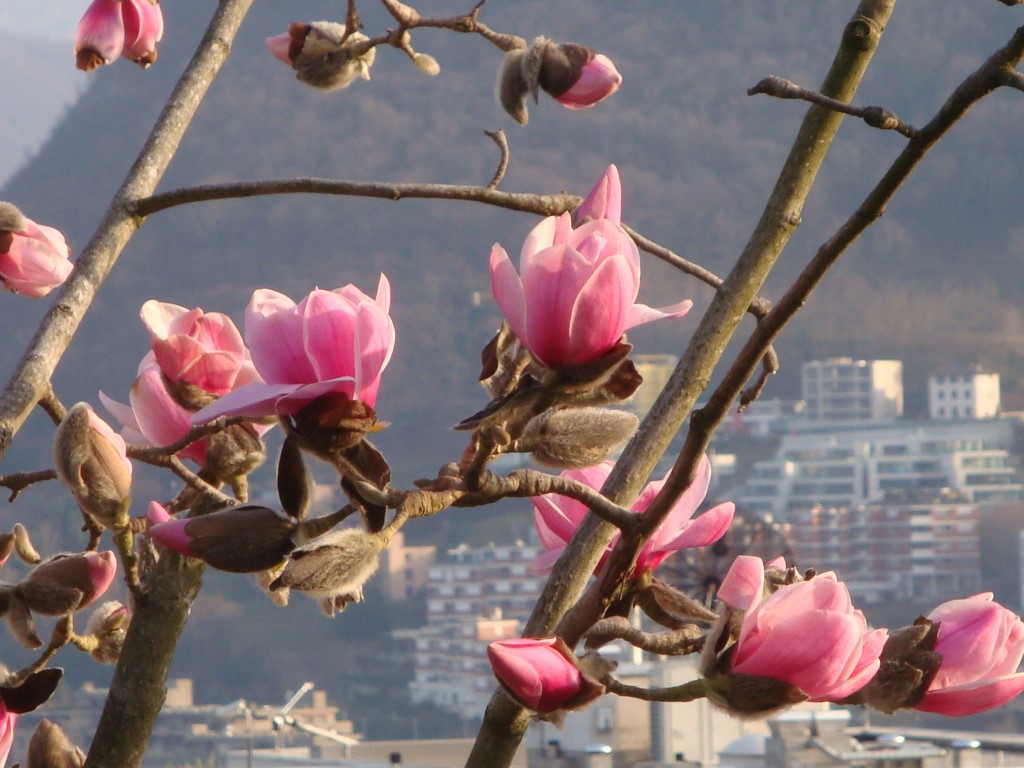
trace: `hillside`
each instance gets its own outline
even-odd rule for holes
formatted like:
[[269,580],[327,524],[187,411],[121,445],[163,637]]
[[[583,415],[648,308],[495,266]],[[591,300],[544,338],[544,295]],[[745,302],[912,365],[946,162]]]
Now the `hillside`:
[[[399,53],[382,50],[370,81],[331,95],[306,89],[264,51],[262,40],[296,19],[324,16],[318,3],[259,3],[161,188],[231,180],[310,175],[351,179],[487,183],[498,157],[482,131],[505,127],[513,157],[503,188],[518,191],[584,191],[610,161],[622,169],[627,222],[684,255],[723,273],[744,245],[805,108],[798,103],[746,97],[745,89],[769,73],[817,86],[854,3],[694,1],[683,4],[571,0],[555,3],[491,0],[483,18],[496,29],[590,43],[612,56],[626,79],[619,94],[585,114],[562,110],[548,99],[533,107],[528,128],[515,126],[494,104],[491,84],[500,56],[480,40],[422,31],[414,42],[441,62],[441,76],[427,79]],[[153,216],[129,246],[57,373],[56,390],[65,401],[95,400],[98,388],[123,400],[147,342],[137,311],[147,297],[228,312],[239,322],[252,289],[268,285],[297,297],[315,285],[334,287],[351,281],[369,290],[382,270],[392,279],[398,346],[377,403],[390,426],[378,439],[402,483],[432,472],[461,449],[461,438],[447,428],[484,403],[475,381],[479,351],[498,323],[493,303],[474,306],[473,293],[489,296],[487,256],[495,240],[515,252],[533,221],[521,215],[458,203],[279,197],[180,208]],[[987,100],[929,160],[780,341],[784,370],[766,396],[792,395],[799,362],[806,357],[839,354],[904,358],[907,389],[922,388],[927,373],[946,362],[982,362],[1004,371],[1008,402],[1021,404],[1022,299],[1024,227],[1016,210],[1022,166],[1019,92]],[[145,73],[122,62],[100,71],[36,158],[0,191],[34,218],[60,227],[79,248],[87,240],[200,34],[208,1],[166,1],[167,34],[158,64]],[[903,0],[857,101],[885,105],[918,126],[931,117],[955,84],[1008,39],[1024,12],[991,1]],[[904,141],[851,121],[846,124],[769,294],[776,294],[879,178]],[[45,307],[5,295],[2,312],[7,352],[0,366],[4,380]],[[203,598],[186,646],[200,648],[229,617],[243,615],[243,593]],[[651,261],[642,300],[661,305],[689,295],[705,304],[708,290]],[[633,337],[641,351],[682,352],[696,320],[647,327]],[[47,427],[31,422],[4,468],[28,468],[47,460]],[[179,673],[204,678],[202,696],[235,697],[231,674],[205,670],[201,654],[179,662]],[[259,684],[280,691],[307,674],[266,659]],[[320,627],[302,646],[314,661],[334,630]],[[467,6],[447,0],[431,4],[431,13],[462,12]],[[275,630],[263,625],[246,644],[272,643]],[[361,606],[338,625],[373,615],[372,606]],[[367,6],[363,21],[373,29],[382,22]]]

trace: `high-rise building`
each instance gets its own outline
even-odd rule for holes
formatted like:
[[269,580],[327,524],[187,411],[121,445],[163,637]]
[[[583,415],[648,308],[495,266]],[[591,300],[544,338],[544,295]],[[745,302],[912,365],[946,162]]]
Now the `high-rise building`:
[[802,396],[806,403],[805,418],[818,421],[887,421],[899,418],[903,411],[902,362],[897,360],[858,360],[842,357],[804,363],[801,367]]
[[939,420],[962,419],[989,419],[999,415],[1000,407],[1000,378],[998,373],[988,373],[977,370],[970,370],[930,376],[928,380],[928,398],[929,418]]

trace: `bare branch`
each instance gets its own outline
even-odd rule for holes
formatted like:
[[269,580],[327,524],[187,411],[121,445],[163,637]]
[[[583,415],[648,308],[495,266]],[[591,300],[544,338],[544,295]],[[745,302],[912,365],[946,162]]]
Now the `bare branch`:
[[908,138],[912,138],[918,133],[914,127],[904,122],[889,110],[878,106],[857,107],[804,88],[786,79],[775,76],[768,76],[747,91],[748,95],[764,94],[783,99],[795,99],[807,101],[832,110],[860,118],[871,127],[883,130],[893,130]]
[[14,502],[21,493],[27,488],[36,483],[56,479],[57,475],[54,469],[47,470],[20,472],[4,476],[0,476],[0,487],[8,488],[12,492],[8,498],[8,502]]
[[499,148],[500,154],[499,164],[491,180],[486,187],[489,189],[496,189],[503,177],[508,167],[510,156],[510,150],[507,138],[502,128],[500,128],[495,131],[484,131],[485,134],[492,139]]
[[52,387],[52,384],[48,384],[46,391],[40,399],[38,404],[50,417],[53,422],[58,425],[62,422],[68,411],[56,395]]
[[621,639],[642,650],[659,655],[686,655],[701,651],[704,643],[704,637],[698,625],[691,624],[679,630],[669,632],[653,633],[644,632],[633,626],[627,618],[618,616],[601,619],[584,635],[585,644],[588,649],[600,647],[613,640]]
[[653,702],[687,702],[706,697],[705,683],[703,679],[697,679],[681,685],[667,688],[645,688],[626,684],[609,675],[602,681],[609,692],[622,696]]
[[300,178],[233,183],[183,188],[141,199],[130,205],[133,215],[144,217],[169,208],[192,203],[257,196],[284,194],[316,194],[367,197],[398,201],[404,199],[442,199],[467,201],[546,216],[560,214],[578,207],[583,198],[567,194],[547,195],[502,192],[488,187],[465,185],[369,182],[308,178]]

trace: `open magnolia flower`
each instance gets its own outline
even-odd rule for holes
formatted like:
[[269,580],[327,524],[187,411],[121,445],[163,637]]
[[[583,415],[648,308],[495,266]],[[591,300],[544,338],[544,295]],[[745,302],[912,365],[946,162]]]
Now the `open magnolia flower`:
[[[229,317],[220,313],[205,313],[199,308],[190,310],[175,304],[150,300],[143,305],[139,315],[151,336],[151,350],[142,360],[130,392],[130,405],[120,403],[100,393],[104,406],[123,426],[122,434],[128,442],[143,445],[169,445],[183,438],[192,425],[192,412],[203,402],[242,386],[260,380],[239,332]],[[205,465],[208,439],[204,438],[187,446],[179,455]],[[201,400],[190,409],[181,403],[196,399]]]
[[[634,576],[656,569],[674,551],[712,544],[723,536],[731,524],[735,509],[733,502],[722,503],[694,518],[695,513],[705,497],[710,483],[711,471],[709,459],[704,455],[699,465],[696,479],[677,501],[666,518],[644,545],[638,556]],[[547,551],[533,562],[531,568],[537,572],[548,572],[559,558],[588,511],[582,502],[555,494],[533,497],[535,523],[540,541]],[[601,489],[614,464],[606,461],[596,466],[580,470],[567,470],[561,474],[597,490]],[[644,513],[665,484],[663,480],[649,483],[632,506],[633,512]],[[611,541],[598,567],[603,564],[619,537],[618,532]]]
[[298,304],[277,291],[262,289],[254,293],[246,313],[245,336],[256,368],[265,380],[239,388],[199,411],[193,418],[197,424],[225,415],[266,416],[277,414],[293,415],[324,394],[337,393],[372,407],[375,403],[382,372],[390,360],[395,340],[394,324],[388,314],[390,303],[390,286],[386,277],[381,274],[376,297],[371,298],[351,284],[332,291],[316,289]]
[[941,655],[941,662],[921,701],[913,707],[919,710],[955,716],[975,714],[1000,706],[1024,691],[1024,674],[1017,671],[1024,654],[1024,624],[1019,617],[993,600],[992,592],[943,603],[926,617],[939,626],[934,650]]
[[[737,641],[725,650],[714,670],[719,676],[738,675],[783,681],[794,687],[807,698],[818,701],[839,701],[866,686],[880,668],[879,658],[888,635],[886,629],[870,630],[862,613],[853,606],[847,587],[831,572],[819,574],[808,580],[783,586],[764,599],[764,563],[757,557],[740,556],[733,563],[718,592],[719,598],[731,609],[745,612]],[[752,713],[759,708],[742,700],[742,690],[750,690],[750,685],[739,685],[733,691],[726,682],[723,704],[730,709]],[[803,697],[796,696],[780,703],[790,703]]]
[[585,364],[601,358],[615,346],[627,329],[658,319],[685,315],[693,305],[689,300],[658,310],[636,302],[640,285],[640,264],[638,247],[620,226],[621,195],[617,171],[611,166],[587,199],[599,197],[605,202],[587,205],[583,215],[603,214],[574,228],[570,214],[546,218],[531,231],[522,246],[518,274],[504,247],[495,243],[490,258],[492,293],[517,337],[539,363],[551,369]]

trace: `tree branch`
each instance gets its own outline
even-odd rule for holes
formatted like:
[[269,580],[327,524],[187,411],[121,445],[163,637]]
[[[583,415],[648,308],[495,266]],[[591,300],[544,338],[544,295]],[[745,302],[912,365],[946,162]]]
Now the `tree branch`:
[[901,120],[898,116],[887,109],[877,106],[857,107],[804,88],[789,80],[775,76],[768,76],[749,89],[748,95],[764,94],[783,99],[798,99],[817,104],[826,108],[859,118],[871,127],[883,130],[893,130],[908,138],[913,138],[918,130]]
[[190,121],[230,50],[231,39],[253,0],[221,0],[218,11],[194,57],[181,77],[136,160],[115,196],[97,230],[78,258],[74,270],[59,291],[53,304],[0,396],[0,459],[6,454],[14,437],[36,403],[45,395],[53,372],[97,293],[128,241],[142,222],[131,210],[134,201],[152,194],[176,151]]
[[654,702],[687,702],[706,697],[705,683],[703,679],[697,679],[681,685],[667,688],[644,688],[623,683],[613,677],[609,676],[602,680],[608,692],[623,696]]
[[[715,297],[670,379],[607,480],[602,493],[613,502],[624,506],[633,500],[708,383],[717,362],[800,219],[800,211],[841,122],[842,115],[813,105],[807,114],[761,218],[747,246]],[[556,565],[547,582],[524,632],[526,636],[549,637],[557,624],[559,633],[571,646],[598,619],[631,569],[642,540],[623,534],[604,573],[571,610],[616,528],[593,516],[588,516]],[[875,50],[896,0],[862,0],[843,34],[842,43],[821,90],[832,97],[850,101]],[[488,705],[479,734],[466,766],[507,766],[512,760],[528,724],[528,714],[499,690]]]

